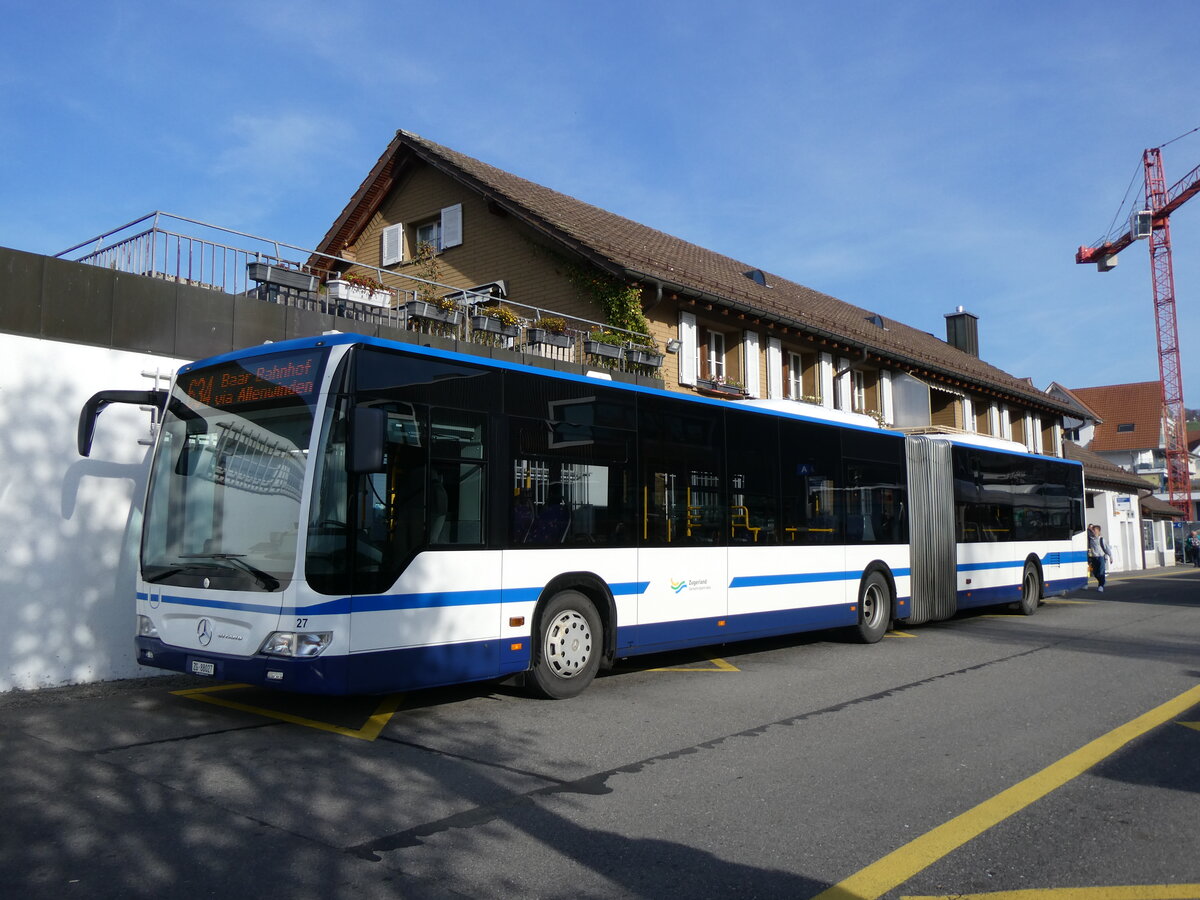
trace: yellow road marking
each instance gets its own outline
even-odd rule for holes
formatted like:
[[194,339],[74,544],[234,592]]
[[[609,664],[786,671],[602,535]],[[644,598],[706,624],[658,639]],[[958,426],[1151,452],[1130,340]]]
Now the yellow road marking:
[[874,900],[894,889],[970,840],[1081,774],[1140,736],[1200,703],[1200,684],[1085,745],[1040,771],[904,845],[819,894],[815,900]]
[[708,661],[714,665],[714,668],[702,667],[666,667],[650,669],[645,671],[658,672],[738,672],[741,670],[724,660],[715,658]]
[[916,635],[906,632],[895,630],[885,632],[885,637],[915,638]]
[[374,741],[396,711],[403,698],[403,694],[395,694],[383,699],[361,728],[356,729],[241,703],[212,695],[222,691],[250,687],[244,684],[231,684],[202,688],[174,691],[173,694],[211,704],[267,717],[294,724],[335,733],[344,736],[367,741]]
[[1067,604],[1086,605],[1094,603],[1096,601],[1079,600],[1056,598],[1049,598],[1041,601],[1046,604]]
[[1200,722],[1181,722],[1177,723],[1179,724],[1200,731]]
[[974,894],[964,894],[921,896],[903,896],[901,900],[1195,900],[1200,897],[1200,884],[1188,884],[1176,885],[1159,884],[1081,888],[1033,889]]

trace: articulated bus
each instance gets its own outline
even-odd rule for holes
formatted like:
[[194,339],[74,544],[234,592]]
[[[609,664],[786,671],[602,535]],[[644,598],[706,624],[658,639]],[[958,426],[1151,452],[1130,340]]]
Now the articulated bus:
[[1086,585],[1082,468],[1077,463],[1029,453],[1015,443],[965,435],[899,434],[869,418],[786,401],[729,402],[357,335],[333,334],[252,348],[183,366],[169,392],[101,391],[80,412],[79,451],[87,456],[99,411],[110,402],[156,403],[164,408],[145,499],[136,600],[136,655],[141,665],[309,693],[368,694],[517,676],[537,695],[562,699],[582,692],[603,665],[634,655],[820,629],[840,629],[860,642],[877,642],[895,620],[910,625],[947,618],[966,607],[1003,604],[1032,615],[1045,595]]

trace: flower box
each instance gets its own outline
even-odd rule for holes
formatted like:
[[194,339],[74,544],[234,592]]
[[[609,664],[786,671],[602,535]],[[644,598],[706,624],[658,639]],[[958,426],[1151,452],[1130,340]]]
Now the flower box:
[[500,319],[486,315],[481,314],[471,316],[470,320],[473,330],[508,337],[516,337],[519,330],[517,325],[506,325]]
[[250,279],[260,283],[272,284],[291,289],[310,292],[316,290],[316,276],[314,275],[261,262],[249,262],[247,266],[247,274]]
[[536,345],[541,344],[563,348],[571,346],[572,340],[569,335],[554,332],[539,328],[529,328],[526,332],[527,343]]
[[391,292],[385,289],[379,290],[374,290],[339,279],[333,279],[325,283],[330,299],[342,301],[347,301],[383,307],[391,307],[393,296]]
[[455,310],[444,310],[434,303],[419,300],[407,302],[405,309],[410,317],[454,325],[458,324],[460,320],[460,313]]
[[653,368],[657,368],[661,366],[665,357],[663,354],[651,349],[644,347],[631,347],[626,350],[625,355],[626,361],[632,364],[645,366]]
[[698,379],[696,383],[698,390],[722,396],[743,397],[747,396],[745,389],[738,385],[725,383],[713,380]]
[[586,353],[609,359],[620,360],[625,352],[625,348],[619,345],[606,343],[601,341],[591,340],[585,340],[583,346]]

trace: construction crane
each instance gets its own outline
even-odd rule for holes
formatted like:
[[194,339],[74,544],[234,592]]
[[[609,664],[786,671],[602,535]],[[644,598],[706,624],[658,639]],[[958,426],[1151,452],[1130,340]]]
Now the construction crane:
[[1076,263],[1095,263],[1099,271],[1106,272],[1115,267],[1117,254],[1136,240],[1148,238],[1149,246],[1165,428],[1165,457],[1168,501],[1191,517],[1191,495],[1183,389],[1171,250],[1169,216],[1185,202],[1200,192],[1200,165],[1170,188],[1166,188],[1160,147],[1144,151],[1143,162],[1145,174],[1145,207],[1131,214],[1129,229],[1119,237],[1095,247],[1078,247]]

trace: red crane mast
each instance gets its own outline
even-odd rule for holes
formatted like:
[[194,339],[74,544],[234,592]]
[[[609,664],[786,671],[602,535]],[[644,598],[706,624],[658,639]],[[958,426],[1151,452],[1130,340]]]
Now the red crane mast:
[[1144,151],[1143,162],[1145,173],[1145,209],[1133,214],[1129,230],[1115,240],[1096,247],[1079,247],[1076,256],[1076,263],[1095,263],[1100,271],[1108,271],[1116,265],[1116,254],[1139,238],[1148,238],[1150,258],[1164,418],[1167,492],[1170,503],[1191,516],[1191,497],[1182,373],[1177,322],[1169,221],[1170,214],[1200,191],[1200,165],[1170,188],[1166,188],[1160,147]]

